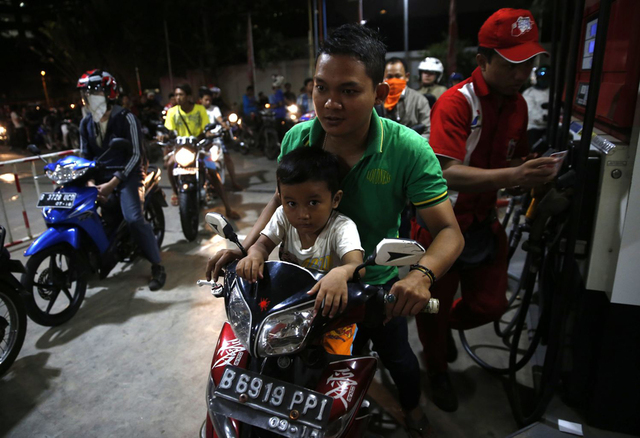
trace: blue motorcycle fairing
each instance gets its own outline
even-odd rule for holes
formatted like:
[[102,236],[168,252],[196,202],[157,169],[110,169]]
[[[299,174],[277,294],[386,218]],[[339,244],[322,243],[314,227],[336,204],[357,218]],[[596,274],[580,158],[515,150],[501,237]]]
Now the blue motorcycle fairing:
[[45,249],[61,243],[67,243],[77,250],[80,246],[80,233],[79,229],[75,227],[67,228],[58,228],[50,227],[36,239],[27,249],[24,254],[24,256],[30,256],[39,252]]
[[86,167],[93,168],[95,167],[95,162],[90,160],[85,159],[77,156],[70,155],[62,158],[56,162],[50,163],[44,166],[45,171],[47,170],[54,171],[58,165],[64,167],[71,165],[75,170],[86,168]]
[[208,169],[213,169],[211,170],[218,171],[219,169],[219,167],[217,162],[213,161],[209,155],[207,155],[207,156],[204,160],[205,167]]
[[71,185],[67,185],[58,188],[55,192],[73,193],[77,193],[73,208],[69,209],[53,208],[44,208],[43,213],[44,219],[48,226],[63,227],[67,226],[74,227],[78,227],[84,230],[95,243],[100,253],[104,253],[109,248],[109,242],[104,230],[101,220],[97,212],[97,198],[98,192],[95,187],[83,187]]

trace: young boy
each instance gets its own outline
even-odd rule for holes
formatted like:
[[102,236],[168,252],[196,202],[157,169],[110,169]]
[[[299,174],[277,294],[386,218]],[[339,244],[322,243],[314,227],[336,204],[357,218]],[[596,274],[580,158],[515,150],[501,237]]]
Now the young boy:
[[[280,244],[280,260],[291,262],[306,268],[328,272],[308,294],[316,294],[315,309],[332,318],[347,305],[347,282],[353,275],[355,268],[363,262],[363,251],[355,223],[346,216],[336,211],[343,193],[339,188],[339,170],[337,157],[319,148],[299,148],[284,156],[277,170],[278,193],[281,203],[262,232],[256,243],[249,248],[248,255],[239,262],[236,268],[238,275],[253,283],[262,277],[264,262],[275,247]],[[350,355],[355,329],[355,325],[327,333],[323,343],[327,351],[334,354]]]

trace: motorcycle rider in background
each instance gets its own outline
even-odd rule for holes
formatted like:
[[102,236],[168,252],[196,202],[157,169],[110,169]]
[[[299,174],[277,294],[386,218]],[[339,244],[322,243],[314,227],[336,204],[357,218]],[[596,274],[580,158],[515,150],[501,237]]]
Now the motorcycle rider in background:
[[[442,77],[444,70],[443,64],[439,59],[432,57],[427,57],[419,64],[418,68],[420,81],[420,87],[418,91],[426,96],[432,107],[435,102],[447,89],[445,86],[439,85],[439,82]],[[433,102],[430,100],[429,95],[433,96]]]
[[123,216],[144,255],[152,264],[149,286],[150,290],[155,291],[163,287],[166,281],[165,269],[161,264],[160,252],[151,225],[145,220],[143,212],[144,192],[144,176],[147,163],[143,148],[140,122],[133,114],[115,103],[118,93],[115,77],[105,71],[94,69],[83,74],[78,81],[77,87],[81,92],[83,105],[89,111],[80,123],[80,144],[81,154],[84,158],[94,160],[106,152],[112,139],[118,138],[127,139],[130,143],[133,150],[124,152],[111,149],[101,161],[108,166],[122,166],[124,170],[112,171],[102,171],[98,181],[89,181],[87,185],[95,185],[98,190],[98,199],[104,203],[116,188],[119,192],[119,201]]
[[548,67],[543,66],[535,69],[535,84],[523,92],[522,95],[527,103],[528,111],[528,116],[527,135],[529,146],[531,149],[536,143],[546,132],[548,111],[545,107],[549,101],[549,72]]
[[[191,136],[195,137],[199,140],[205,137],[204,129],[209,122],[209,117],[205,108],[201,105],[194,103],[192,99],[192,91],[190,85],[186,84],[177,85],[174,91],[174,95],[176,100],[176,105],[169,109],[166,115],[165,126],[169,131],[176,131],[178,136]],[[210,179],[216,192],[221,199],[225,207],[225,215],[230,218],[236,220],[240,218],[239,214],[231,209],[227,196],[217,173]],[[177,206],[178,201],[177,192],[177,187],[173,171],[175,164],[175,155],[167,155],[165,158],[165,166],[168,171],[170,181],[173,191],[171,202],[172,205]],[[165,137],[160,140],[166,140]]]
[[[203,92],[201,101],[208,115],[210,124],[219,124],[225,129],[229,129],[227,122],[223,119],[221,111],[217,106],[212,104],[213,97],[211,92],[207,90]],[[239,191],[244,189],[237,183],[235,171],[235,166],[231,157],[224,143],[222,143],[222,151],[224,155],[224,161],[226,169],[228,170],[233,188]],[[208,137],[209,133],[206,134]]]

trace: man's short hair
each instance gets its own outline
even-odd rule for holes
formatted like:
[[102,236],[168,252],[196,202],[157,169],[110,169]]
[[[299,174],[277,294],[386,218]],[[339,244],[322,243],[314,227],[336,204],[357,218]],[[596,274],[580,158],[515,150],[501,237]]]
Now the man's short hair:
[[277,181],[279,190],[280,184],[287,185],[294,185],[304,183],[308,181],[317,182],[326,182],[328,188],[333,196],[339,189],[339,169],[338,160],[335,155],[317,147],[301,146],[283,156],[276,171]]
[[375,31],[362,25],[354,24],[345,24],[336,29],[329,37],[324,40],[319,49],[316,60],[323,54],[334,55],[346,55],[354,58],[362,62],[365,66],[366,74],[372,79],[374,86],[382,82],[384,78],[386,47],[382,41],[380,35]]
[[408,68],[406,63],[404,59],[399,57],[392,57],[386,60],[385,66],[391,64],[401,63],[406,73],[408,72]]
[[250,85],[246,87],[246,91],[253,90],[254,90],[254,87],[251,85]]
[[208,96],[213,99],[213,93],[208,89],[201,91],[201,97]]
[[493,49],[488,48],[480,46],[478,46],[478,48],[477,53],[482,55],[486,57],[488,62],[490,63],[494,54],[495,54],[495,50]]
[[192,96],[192,90],[190,85],[186,83],[184,83],[176,86],[175,89],[180,89],[184,91],[186,95],[190,96],[191,94]]
[[313,78],[306,78],[304,81],[304,87],[306,87],[309,82],[313,82]]

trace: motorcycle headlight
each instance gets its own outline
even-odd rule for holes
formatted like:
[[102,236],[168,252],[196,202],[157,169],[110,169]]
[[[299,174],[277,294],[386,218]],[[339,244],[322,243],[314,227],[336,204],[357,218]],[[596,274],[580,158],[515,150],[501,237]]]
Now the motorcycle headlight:
[[183,167],[187,167],[193,163],[195,159],[195,153],[187,148],[180,148],[175,155],[176,162]]
[[259,332],[257,344],[258,346],[258,355],[262,357],[294,353],[303,346],[315,316],[314,306],[314,302],[310,302],[272,315],[265,319]]
[[291,113],[296,113],[298,112],[298,108],[297,105],[293,104],[288,106],[287,105],[287,110]]
[[64,167],[59,165],[52,171],[47,169],[46,173],[47,177],[53,181],[58,185],[65,184],[78,178],[84,175],[88,171],[87,167],[79,169],[73,169],[73,164]]
[[213,162],[218,161],[221,155],[221,148],[217,145],[215,145],[211,147],[210,152],[210,157]]
[[249,350],[250,337],[252,321],[252,317],[250,309],[243,296],[236,281],[232,288],[228,298],[227,311],[227,317],[234,333],[245,349]]
[[0,126],[0,135],[5,135],[6,133],[6,128],[4,126]]
[[236,123],[238,121],[238,117],[235,113],[231,113],[228,117],[228,121],[231,123]]

